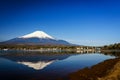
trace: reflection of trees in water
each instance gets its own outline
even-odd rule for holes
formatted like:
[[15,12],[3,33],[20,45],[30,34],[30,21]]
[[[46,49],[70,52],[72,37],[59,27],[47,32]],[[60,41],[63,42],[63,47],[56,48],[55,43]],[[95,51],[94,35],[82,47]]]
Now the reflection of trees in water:
[[77,52],[75,51],[30,51],[16,50],[12,50],[4,51],[0,50],[0,56],[30,56],[39,55],[37,56],[42,55],[49,55],[47,56],[52,55],[63,55],[68,54],[66,55],[73,54],[80,54],[93,53],[98,53],[95,51],[86,51],[88,50],[84,51]]
[[108,55],[115,56],[116,57],[120,57],[120,52],[110,51],[106,51],[108,52],[102,52],[103,54]]
[[63,54],[72,54],[76,52],[72,51],[63,51],[59,52],[59,51],[54,52],[50,51],[24,51],[20,50],[22,51],[18,50],[9,50],[7,51],[0,51],[0,55],[4,55],[15,56],[25,56],[32,55],[30,56],[35,55],[50,55]]
[[36,52],[32,52],[26,51],[28,52],[20,51],[12,51],[8,52],[8,50],[6,53],[2,53],[5,55],[0,55],[0,56],[5,58],[8,59],[12,60],[13,61],[18,61],[16,62],[20,61],[21,63],[21,61],[34,62],[45,61],[58,60],[62,60],[67,58],[73,55],[77,55],[74,53],[75,54],[71,53],[67,54],[69,53],[47,53],[43,52],[45,53]]

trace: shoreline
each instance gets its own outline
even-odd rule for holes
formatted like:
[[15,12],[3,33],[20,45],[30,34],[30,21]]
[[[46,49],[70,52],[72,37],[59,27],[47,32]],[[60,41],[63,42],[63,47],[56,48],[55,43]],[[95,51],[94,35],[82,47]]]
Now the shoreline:
[[116,59],[112,59],[106,60],[93,66],[89,68],[87,67],[80,70],[76,72],[74,72],[68,75],[66,80],[120,80],[120,58],[114,58]]
[[108,74],[109,75],[104,76],[106,77],[98,78],[98,80],[120,80],[120,60],[119,60],[110,71]]

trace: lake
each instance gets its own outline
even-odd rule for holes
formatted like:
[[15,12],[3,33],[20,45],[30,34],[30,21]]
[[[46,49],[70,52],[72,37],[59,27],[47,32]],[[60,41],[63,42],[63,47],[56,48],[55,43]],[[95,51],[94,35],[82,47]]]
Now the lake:
[[9,79],[16,80],[55,80],[65,76],[80,69],[87,67],[90,67],[98,63],[108,59],[115,58],[116,56],[100,53],[79,53],[81,54],[73,53],[57,53],[39,52],[34,52],[14,51],[0,51],[0,79],[3,80],[11,80]]

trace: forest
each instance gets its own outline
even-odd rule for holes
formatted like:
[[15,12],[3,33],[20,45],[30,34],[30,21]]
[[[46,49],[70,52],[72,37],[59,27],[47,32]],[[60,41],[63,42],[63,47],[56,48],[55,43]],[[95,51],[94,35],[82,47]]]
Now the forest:
[[120,43],[114,43],[116,44],[106,45],[101,48],[101,50],[120,50]]

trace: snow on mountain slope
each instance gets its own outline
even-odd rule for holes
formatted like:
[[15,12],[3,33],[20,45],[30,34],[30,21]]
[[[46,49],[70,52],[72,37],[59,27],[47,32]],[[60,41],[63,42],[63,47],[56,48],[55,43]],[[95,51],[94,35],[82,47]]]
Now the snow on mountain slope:
[[39,38],[43,38],[56,39],[42,31],[35,31],[35,32],[25,35],[21,37],[18,38],[33,38],[34,37]]

